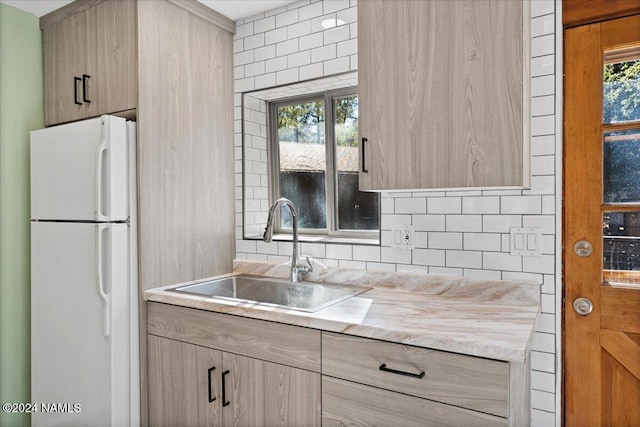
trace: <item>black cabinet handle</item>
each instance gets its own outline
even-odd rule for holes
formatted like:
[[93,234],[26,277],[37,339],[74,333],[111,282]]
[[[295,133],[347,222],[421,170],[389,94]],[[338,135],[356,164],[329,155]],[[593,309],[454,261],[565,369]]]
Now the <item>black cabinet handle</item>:
[[84,73],[82,77],[83,85],[83,101],[87,103],[88,103],[92,102],[88,99],[88,89],[87,84],[88,86],[88,80],[90,77],[90,75],[85,74]]
[[216,399],[212,394],[212,387],[211,374],[216,368],[214,367],[212,367],[208,369],[208,401],[211,402],[215,401]]
[[388,368],[386,364],[382,364],[381,366],[380,364],[379,370],[392,373],[411,377],[421,379],[425,376],[425,372],[423,371],[418,374],[411,373],[392,369]]
[[366,169],[365,156],[365,144],[368,140],[368,139],[363,137],[362,139],[361,137],[362,153],[362,172],[364,173],[368,173],[368,170]]
[[222,402],[223,400],[222,406],[225,407],[230,405],[230,403],[226,398],[226,377],[230,372],[229,370],[225,370],[222,374]]
[[82,105],[82,103],[78,101],[78,84],[81,80],[82,79],[78,77],[74,77],[74,104],[78,105]]

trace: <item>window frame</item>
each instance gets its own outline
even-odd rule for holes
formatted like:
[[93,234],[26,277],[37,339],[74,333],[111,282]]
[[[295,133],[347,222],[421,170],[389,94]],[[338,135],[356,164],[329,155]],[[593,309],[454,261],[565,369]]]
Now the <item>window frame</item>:
[[[317,237],[324,236],[331,238],[363,239],[380,241],[380,228],[373,230],[342,230],[338,229],[339,218],[337,197],[338,191],[335,127],[336,118],[334,100],[340,98],[352,96],[358,96],[357,86],[341,88],[267,101],[267,127],[269,167],[268,175],[269,179],[269,199],[270,205],[280,197],[280,160],[277,118],[278,108],[291,105],[317,101],[323,101],[325,110],[325,153],[326,159],[325,182],[326,210],[326,228],[321,229],[299,228],[299,234]],[[292,235],[292,230],[281,227],[280,212],[276,212],[274,230],[275,234]],[[380,210],[381,204],[379,200],[378,220],[380,225]]]

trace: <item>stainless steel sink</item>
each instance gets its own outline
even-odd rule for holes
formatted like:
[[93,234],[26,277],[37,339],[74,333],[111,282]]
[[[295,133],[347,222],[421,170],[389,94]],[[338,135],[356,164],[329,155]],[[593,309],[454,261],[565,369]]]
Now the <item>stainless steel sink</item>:
[[293,283],[288,281],[260,276],[239,275],[173,288],[168,291],[206,296],[212,298],[238,302],[257,303],[263,306],[267,306],[298,310],[308,312],[314,312],[372,289],[367,287],[326,284],[303,282]]

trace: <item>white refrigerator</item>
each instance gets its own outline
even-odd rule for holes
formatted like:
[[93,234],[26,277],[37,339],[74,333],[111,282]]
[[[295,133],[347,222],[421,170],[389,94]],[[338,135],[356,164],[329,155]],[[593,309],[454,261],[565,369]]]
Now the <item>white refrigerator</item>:
[[31,402],[37,404],[37,412],[32,413],[32,426],[139,426],[138,286],[137,279],[135,141],[135,123],[112,115],[97,118],[48,128],[31,132]]

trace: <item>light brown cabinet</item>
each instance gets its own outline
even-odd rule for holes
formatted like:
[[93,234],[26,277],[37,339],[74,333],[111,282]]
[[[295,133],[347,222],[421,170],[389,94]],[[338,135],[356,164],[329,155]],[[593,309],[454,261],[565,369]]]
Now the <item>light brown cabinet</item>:
[[406,426],[529,426],[529,373],[527,364],[511,363],[376,340],[326,332],[322,332],[322,423],[327,426],[383,425]]
[[529,1],[477,0],[444,1],[430,0],[371,0],[358,4],[359,116],[361,144],[360,190],[396,190],[407,189],[525,187],[529,186]]
[[103,2],[86,2],[84,6],[92,6],[59,20],[54,19],[41,21],[43,44],[45,124],[52,125],[110,113],[116,113],[135,108],[137,97],[136,72],[136,4],[132,1],[105,1]]
[[321,380],[319,370],[320,332],[292,326],[149,302],[148,313],[149,425],[240,426],[269,426],[278,425],[303,426],[317,426],[321,425],[320,402]]

